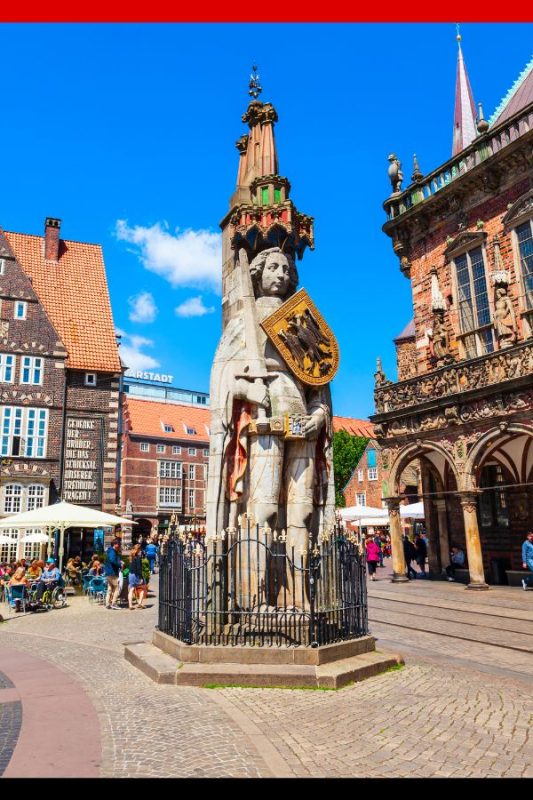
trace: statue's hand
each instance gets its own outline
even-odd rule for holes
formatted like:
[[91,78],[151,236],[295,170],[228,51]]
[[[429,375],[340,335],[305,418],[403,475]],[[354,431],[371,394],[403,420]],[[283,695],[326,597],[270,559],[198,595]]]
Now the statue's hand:
[[253,382],[244,378],[237,378],[235,382],[234,395],[235,398],[247,401],[255,404],[261,407],[268,409],[270,405],[268,390],[263,381]]
[[316,415],[309,415],[302,418],[302,431],[306,438],[311,439],[316,438],[321,427],[322,427],[323,421],[321,418]]

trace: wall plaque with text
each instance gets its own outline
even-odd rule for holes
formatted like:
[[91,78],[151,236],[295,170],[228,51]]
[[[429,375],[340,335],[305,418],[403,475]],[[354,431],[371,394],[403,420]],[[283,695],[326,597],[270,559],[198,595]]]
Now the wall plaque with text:
[[83,505],[101,505],[101,497],[103,454],[103,421],[102,417],[74,416],[68,415],[66,422],[65,453],[62,497],[65,501]]

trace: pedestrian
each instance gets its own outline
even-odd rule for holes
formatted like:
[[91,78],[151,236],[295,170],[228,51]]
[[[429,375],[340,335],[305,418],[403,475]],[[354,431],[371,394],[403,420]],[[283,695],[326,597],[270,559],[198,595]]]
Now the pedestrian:
[[146,546],[145,550],[145,554],[149,562],[151,574],[155,574],[155,566],[157,554],[158,549],[156,544],[151,540]]
[[[130,610],[134,610],[133,600],[137,593],[137,588],[144,585],[144,580],[142,574],[141,544],[139,543],[132,548],[130,555],[130,562],[128,580],[128,604]],[[138,599],[138,605],[139,609],[144,608],[144,595]]]
[[379,562],[379,555],[380,549],[372,536],[368,536],[366,542],[366,556],[368,573],[372,582],[376,579],[375,575],[378,562]]
[[383,558],[383,552],[382,547],[381,536],[378,534],[376,534],[373,539],[378,549],[378,553],[379,567],[384,567]]
[[106,560],[104,570],[105,577],[107,578],[107,589],[105,605],[107,609],[118,609],[117,601],[119,594],[119,575],[121,567],[121,561],[119,555],[121,544],[120,538],[115,538],[106,552]]
[[404,555],[407,571],[407,576],[409,580],[417,577],[416,570],[412,567],[411,562],[416,559],[416,550],[413,544],[408,537],[407,534],[404,534],[403,539],[403,545]]
[[[528,569],[529,573],[533,573],[533,531],[529,531],[522,545],[522,565],[524,569]],[[529,574],[522,579],[522,585],[524,589],[533,588],[533,574]]]
[[425,577],[426,573],[425,570],[425,566],[427,555],[427,545],[425,540],[420,534],[416,534],[414,546],[415,546],[415,560],[418,565],[423,576]]
[[451,546],[450,555],[450,563],[445,569],[448,581],[455,581],[455,571],[458,567],[460,569],[465,567],[465,555],[463,550],[457,546]]

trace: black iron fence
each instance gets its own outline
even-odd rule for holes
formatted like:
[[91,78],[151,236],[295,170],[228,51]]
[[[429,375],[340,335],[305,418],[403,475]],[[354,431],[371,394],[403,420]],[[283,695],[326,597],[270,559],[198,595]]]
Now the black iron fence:
[[368,621],[364,551],[356,536],[339,529],[316,543],[300,544],[287,540],[287,535],[248,526],[219,536],[206,542],[182,535],[171,535],[161,555],[158,629],[188,644],[276,646],[315,646],[362,637],[368,633]]

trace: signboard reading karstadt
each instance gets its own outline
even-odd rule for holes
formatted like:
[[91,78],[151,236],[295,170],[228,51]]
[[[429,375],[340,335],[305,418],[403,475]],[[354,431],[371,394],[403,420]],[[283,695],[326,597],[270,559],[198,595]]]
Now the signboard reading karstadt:
[[67,416],[63,486],[63,499],[77,504],[99,505],[101,501],[102,445],[102,419],[94,417],[77,417]]

